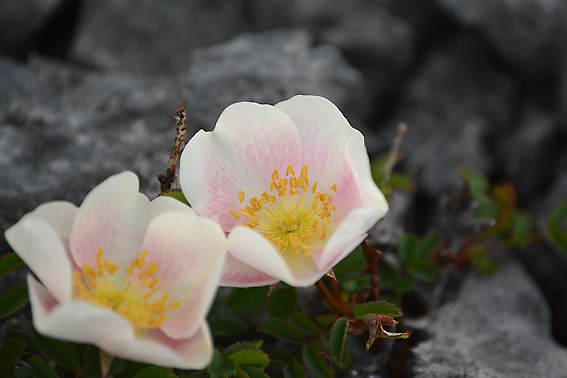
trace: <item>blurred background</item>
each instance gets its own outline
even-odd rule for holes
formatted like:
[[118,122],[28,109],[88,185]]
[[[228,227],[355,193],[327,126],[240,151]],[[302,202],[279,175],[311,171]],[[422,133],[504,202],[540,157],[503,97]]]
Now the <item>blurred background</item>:
[[[555,204],[567,199],[567,2],[558,0],[173,0],[162,2],[146,0],[0,0],[0,230],[4,230],[45,200],[67,200],[79,204],[86,193],[110,174],[133,169],[141,178],[141,190],[151,198],[160,192],[156,174],[165,170],[175,133],[175,122],[170,117],[181,102],[187,108],[189,136],[201,128],[211,130],[224,107],[241,100],[275,104],[296,94],[322,94],[336,104],[353,126],[364,133],[371,159],[388,153],[398,122],[405,122],[409,127],[402,143],[400,169],[416,183],[417,190],[404,198],[401,204],[393,202],[393,226],[385,230],[393,246],[403,229],[421,234],[439,225],[440,205],[462,182],[458,167],[464,164],[487,176],[493,182],[510,182],[515,188],[519,207],[531,213],[540,227]],[[565,357],[564,350],[555,343],[567,345],[567,261],[546,243],[534,243],[516,260],[534,281],[550,309],[544,316],[545,329],[533,330],[549,340],[554,358]],[[3,254],[11,249],[0,237],[0,249]]]

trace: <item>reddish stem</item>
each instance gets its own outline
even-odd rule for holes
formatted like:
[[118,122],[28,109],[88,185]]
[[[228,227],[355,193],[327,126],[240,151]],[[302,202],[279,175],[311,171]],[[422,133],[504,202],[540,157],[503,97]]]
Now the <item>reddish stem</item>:
[[320,293],[333,311],[342,316],[345,312],[328,290],[321,279],[315,283],[315,285],[319,291]]

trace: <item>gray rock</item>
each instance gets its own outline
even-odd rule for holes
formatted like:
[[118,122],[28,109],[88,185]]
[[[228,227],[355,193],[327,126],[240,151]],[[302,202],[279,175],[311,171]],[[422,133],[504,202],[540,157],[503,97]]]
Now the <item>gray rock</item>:
[[562,10],[564,6],[561,1],[551,0],[480,0],[476,1],[458,0],[437,0],[437,2],[459,22],[483,33],[496,48],[497,52],[513,67],[518,68],[526,72],[545,73],[551,70],[556,70],[558,65],[557,49],[565,42],[558,36],[558,27],[565,21]]
[[[540,195],[554,179],[557,173],[552,169],[563,146],[559,134],[554,115],[528,103],[523,108],[523,113],[519,122],[519,127],[512,133],[506,133],[497,139],[496,158],[502,168],[504,179],[510,182],[515,188],[521,201],[533,201],[532,195]],[[543,170],[542,167],[549,167]]]
[[564,377],[567,370],[567,350],[559,346],[552,340],[550,330],[550,314],[546,303],[536,286],[521,268],[511,260],[507,259],[500,264],[500,270],[492,277],[480,276],[476,272],[465,279],[458,298],[431,313],[423,324],[430,335],[429,339],[417,345],[413,350],[415,358],[414,375],[421,377],[548,377]]
[[[402,153],[407,157],[406,168],[411,175],[417,177],[417,187],[428,195],[435,197],[451,190],[460,179],[458,168],[462,163],[487,174],[493,168],[493,162],[485,145],[488,133],[503,132],[509,125],[517,88],[511,79],[495,67],[484,47],[476,40],[465,36],[456,39],[438,51],[431,54],[410,83],[408,89],[403,95],[399,108],[395,111],[388,124],[393,126],[399,122],[407,122],[408,130],[402,144]],[[389,139],[384,135],[384,142]]]
[[63,1],[61,0],[3,0],[0,4],[0,52],[6,52],[18,47],[18,45],[29,42],[29,40],[41,28],[52,13]]
[[195,48],[220,43],[239,33],[250,29],[246,16],[245,0],[226,1],[180,0],[167,1],[167,5],[152,1],[118,0],[85,0],[75,42],[71,50],[70,58],[88,65],[104,69],[156,75],[185,71],[189,65],[189,57],[188,52]]
[[190,70],[180,79],[188,83],[184,94],[195,100],[188,104],[194,109],[194,117],[204,128],[211,129],[222,110],[231,103],[238,101],[249,101],[275,103],[299,93],[323,95],[335,103],[350,120],[350,114],[356,114],[363,99],[364,82],[359,72],[350,67],[336,48],[329,45],[311,46],[311,38],[306,32],[287,30],[278,30],[261,33],[242,35],[226,43],[209,48],[197,50],[192,54]]
[[141,177],[141,191],[153,198],[158,192],[157,173],[165,170],[175,133],[175,124],[168,114],[175,112],[180,102],[188,108],[190,134],[201,128],[212,129],[222,110],[232,102],[249,100],[265,103],[276,103],[299,93],[319,94],[328,97],[341,109],[347,109],[362,82],[360,75],[345,62],[336,48],[329,46],[312,47],[305,32],[280,32],[241,36],[229,43],[201,50],[191,57],[191,69],[183,74],[159,77],[142,77],[119,73],[102,73],[90,72],[37,58],[25,66],[0,59],[0,74],[7,79],[0,82],[0,146],[2,153],[0,157],[0,229],[4,230],[42,202],[53,200],[68,200],[78,204],[93,187],[111,174],[131,169]]

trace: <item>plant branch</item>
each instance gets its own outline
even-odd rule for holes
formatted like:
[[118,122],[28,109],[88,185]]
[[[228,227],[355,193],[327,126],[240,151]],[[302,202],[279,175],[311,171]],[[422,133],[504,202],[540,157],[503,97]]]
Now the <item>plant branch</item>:
[[342,316],[345,312],[345,310],[339,305],[335,299],[328,290],[324,283],[322,279],[315,283],[315,285],[319,291],[322,296],[329,305],[333,311]]
[[181,154],[185,146],[184,143],[185,137],[187,133],[186,126],[186,118],[184,105],[180,104],[175,117],[171,114],[171,116],[177,121],[177,129],[174,143],[166,171],[157,175],[157,178],[160,183],[161,194],[171,189],[171,185],[174,179],[178,161]]
[[385,185],[389,182],[390,176],[397,159],[404,134],[407,132],[407,125],[404,123],[399,123],[396,129],[396,132],[392,146],[389,153],[388,158],[385,164],[380,186]]
[[365,255],[366,260],[368,269],[371,275],[371,281],[373,292],[374,299],[378,301],[381,297],[380,292],[380,285],[378,273],[378,269],[377,265],[379,260],[381,256],[381,252],[377,249],[372,248],[367,237],[362,243],[362,248]]

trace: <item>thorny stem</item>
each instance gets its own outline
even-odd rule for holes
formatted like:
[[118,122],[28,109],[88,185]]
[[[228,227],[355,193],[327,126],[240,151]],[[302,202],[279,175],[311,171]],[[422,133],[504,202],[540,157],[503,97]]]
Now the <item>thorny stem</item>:
[[396,132],[392,146],[390,150],[388,158],[385,165],[382,177],[381,186],[387,184],[390,178],[391,173],[396,162],[402,140],[404,135],[407,131],[407,125],[404,123],[399,123],[397,127]]
[[343,315],[346,311],[346,309],[340,305],[339,304],[336,299],[332,296],[323,282],[323,280],[321,279],[315,283],[315,285],[319,291],[322,296],[332,309],[334,311],[340,315]]
[[380,290],[380,285],[377,265],[382,253],[377,249],[372,248],[367,238],[363,241],[362,246],[367,264],[368,269],[371,274],[371,281],[373,292],[374,299],[377,301],[381,299]]
[[166,171],[157,175],[157,178],[160,183],[160,189],[162,194],[171,189],[171,185],[174,179],[177,165],[180,156],[185,146],[184,143],[185,137],[187,133],[186,126],[186,118],[184,105],[180,104],[175,117],[171,114],[171,116],[177,121],[177,127],[176,136]]

